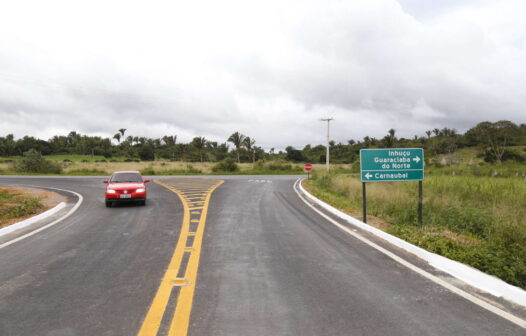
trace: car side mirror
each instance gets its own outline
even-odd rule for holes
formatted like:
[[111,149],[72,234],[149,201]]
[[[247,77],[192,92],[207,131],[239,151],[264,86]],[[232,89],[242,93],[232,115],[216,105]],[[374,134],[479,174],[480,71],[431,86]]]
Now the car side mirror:
[[146,179],[145,178],[144,183],[149,183],[150,181],[150,179]]
[[103,183],[107,184],[109,181],[108,180],[104,180]]

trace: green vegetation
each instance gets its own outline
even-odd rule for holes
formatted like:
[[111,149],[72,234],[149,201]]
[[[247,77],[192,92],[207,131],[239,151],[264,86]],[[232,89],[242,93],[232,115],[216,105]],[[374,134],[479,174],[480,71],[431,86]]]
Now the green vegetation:
[[[23,154],[31,149],[38,151],[51,161],[70,162],[122,162],[157,161],[215,163],[230,159],[239,163],[250,163],[278,161],[285,161],[293,163],[325,163],[326,145],[306,145],[301,149],[283,145],[285,151],[277,151],[273,148],[267,151],[256,145],[256,140],[239,132],[233,132],[222,144],[202,137],[194,137],[189,143],[177,143],[177,135],[165,135],[158,138],[148,138],[129,134],[123,127],[113,136],[105,138],[85,135],[72,131],[67,135],[57,135],[48,140],[37,139],[28,135],[16,140],[12,134],[0,137],[0,162],[16,162]],[[346,143],[329,142],[332,164],[353,164],[357,162],[360,150],[366,148],[417,147],[425,149],[427,158],[432,160],[438,157],[452,155],[465,150],[474,151],[478,160],[497,165],[509,162],[526,162],[526,153],[524,149],[526,142],[526,124],[517,125],[506,120],[495,122],[482,122],[470,129],[464,134],[459,134],[455,129],[445,128],[424,131],[425,135],[416,135],[411,138],[397,138],[395,129],[390,129],[384,137],[379,139],[367,136],[360,140],[349,139]]]
[[96,169],[76,169],[68,172],[67,175],[74,176],[100,176],[109,175],[109,173],[105,171]]
[[[367,188],[368,208],[369,215],[377,217],[387,223],[386,231],[430,251],[467,264],[500,278],[509,283],[526,289],[526,208],[524,204],[526,197],[526,180],[522,177],[497,178],[486,176],[453,176],[433,174],[424,180],[424,227],[417,226],[417,186],[416,182],[396,183],[369,183]],[[362,206],[360,179],[356,177],[322,173],[317,173],[306,185],[309,191],[321,199],[349,213],[357,213]]]
[[14,171],[24,173],[43,173],[60,174],[62,171],[62,167],[57,163],[46,160],[39,152],[34,149],[31,149],[24,153],[23,157],[18,161],[13,164]]
[[9,220],[34,214],[43,207],[38,198],[29,196],[26,196],[14,193],[8,192],[8,190],[4,188],[0,188],[0,227],[4,226],[8,220]]
[[226,159],[216,164],[212,169],[213,172],[223,172],[227,173],[239,171],[239,168],[235,161],[231,159]]

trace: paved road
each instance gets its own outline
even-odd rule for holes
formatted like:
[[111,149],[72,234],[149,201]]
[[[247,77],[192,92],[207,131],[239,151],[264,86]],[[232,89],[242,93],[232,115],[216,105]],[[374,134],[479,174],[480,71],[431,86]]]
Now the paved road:
[[[136,335],[143,326],[174,258],[176,247],[182,236],[203,227],[202,244],[197,244],[198,236],[185,241],[194,244],[193,252],[184,253],[198,256],[198,277],[190,286],[174,287],[165,304],[159,334],[167,334],[174,312],[186,289],[193,288],[188,330],[189,335],[526,335],[525,330],[433,283],[331,225],[303,203],[292,188],[296,178],[287,176],[265,177],[224,177],[225,182],[214,191],[209,202],[206,222],[197,220],[194,227],[184,228],[184,214],[188,209],[173,191],[154,183],[150,184],[150,198],[147,207],[123,206],[105,209],[101,194],[104,187],[99,178],[22,178],[0,177],[0,185],[18,183],[69,189],[83,194],[84,202],[74,215],[52,227],[0,250],[0,335]],[[191,257],[180,260],[178,276],[188,280],[192,261]],[[185,198],[192,197],[188,188]]]

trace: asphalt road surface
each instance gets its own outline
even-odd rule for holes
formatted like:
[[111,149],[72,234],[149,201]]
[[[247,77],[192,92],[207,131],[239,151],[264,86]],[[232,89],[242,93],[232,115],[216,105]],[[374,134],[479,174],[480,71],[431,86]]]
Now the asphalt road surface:
[[[305,204],[292,188],[298,177],[290,176],[259,177],[240,176],[163,180],[149,185],[149,198],[146,206],[122,205],[111,208],[104,207],[102,178],[82,177],[0,177],[0,185],[13,184],[67,189],[82,194],[84,201],[70,217],[38,233],[0,249],[0,335],[43,335],[47,336],[100,335],[165,335],[169,334],[214,335],[526,335],[525,329],[457,295],[407,268],[329,223]],[[0,245],[15,237],[0,237]],[[78,199],[68,194],[73,205]]]

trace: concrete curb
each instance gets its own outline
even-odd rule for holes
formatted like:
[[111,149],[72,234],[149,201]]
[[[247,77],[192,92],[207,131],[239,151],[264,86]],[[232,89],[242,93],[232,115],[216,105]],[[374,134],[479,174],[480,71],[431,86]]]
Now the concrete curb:
[[34,223],[49,217],[66,207],[66,203],[62,202],[54,207],[44,212],[20,222],[15,223],[0,229],[0,237],[15,231],[26,227]]
[[405,250],[426,261],[432,266],[455,277],[476,288],[491,294],[497,297],[501,297],[516,304],[526,307],[526,292],[520,288],[509,284],[495,277],[482,272],[476,269],[461,263],[430,252],[407,242],[401,239],[369,225],[355,218],[350,216],[313,196],[303,188],[302,184],[303,178],[299,184],[300,191],[313,202],[320,206],[329,212],[352,225],[369,232],[380,238],[381,238],[396,246]]

